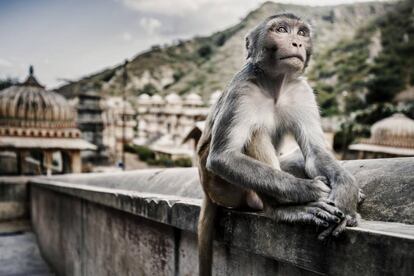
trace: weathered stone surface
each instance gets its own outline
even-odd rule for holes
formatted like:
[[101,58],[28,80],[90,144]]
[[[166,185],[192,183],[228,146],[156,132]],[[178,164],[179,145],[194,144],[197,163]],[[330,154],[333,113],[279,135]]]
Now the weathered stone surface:
[[[36,179],[32,184],[32,212],[33,224],[46,259],[53,264],[56,271],[73,275],[85,275],[95,270],[104,275],[115,271],[119,274],[126,274],[134,269],[143,273],[135,275],[187,275],[193,275],[197,268],[195,238],[196,226],[200,204],[200,199],[161,195],[75,184],[59,183]],[[414,226],[406,224],[378,222],[363,222],[360,227],[350,228],[338,239],[321,243],[316,238],[318,230],[314,227],[276,223],[258,214],[222,210],[217,225],[216,236],[219,242],[215,249],[215,271],[217,275],[240,275],[242,271],[252,275],[308,275],[312,272],[331,275],[412,275],[414,268]],[[152,266],[153,262],[166,264],[162,266]],[[117,266],[120,261],[123,265]]]
[[[64,275],[195,275],[197,270],[196,238],[195,234],[202,194],[196,168],[186,169],[162,169],[105,174],[67,175],[31,180],[31,198],[32,222],[44,255],[58,273]],[[363,221],[359,227],[347,229],[341,237],[321,243],[316,238],[319,230],[314,227],[276,223],[259,213],[246,213],[221,209],[217,223],[214,253],[214,275],[311,275],[315,274],[332,275],[414,275],[414,226],[413,201],[414,158],[395,158],[397,159],[345,161],[344,166],[354,175],[368,197],[359,210],[365,219],[383,221]],[[303,177],[302,160],[298,155],[282,159],[282,169]],[[389,222],[391,221],[403,222],[408,224]]]
[[[414,225],[414,158],[394,158],[390,159],[360,160],[343,161],[343,165],[355,176],[367,197],[365,201],[360,207],[360,212],[363,218],[370,220],[374,220],[409,223]],[[85,184],[95,186],[167,195],[173,195],[191,198],[202,198],[202,192],[196,168],[187,169],[158,169],[134,171],[122,173],[68,175],[53,177],[54,180],[68,183]],[[300,155],[292,155],[281,159],[281,168],[303,178],[302,164],[303,160]]]
[[[164,203],[162,199],[155,203],[153,198],[146,201],[147,206],[142,206],[141,212],[147,212],[154,218],[158,217],[164,221],[168,216],[171,223],[183,226],[192,224],[191,231],[185,231],[178,227],[173,227],[167,223],[162,223],[126,212],[111,208],[82,199],[39,187],[33,187],[32,210],[34,228],[38,236],[42,251],[45,257],[52,265],[54,270],[61,275],[196,275],[198,270],[196,239],[194,228],[196,222],[198,209],[196,205],[192,206],[178,205],[175,211],[168,210],[175,207],[169,202]],[[215,275],[243,275],[247,272],[253,275],[274,275],[277,271],[285,275],[303,275],[302,269],[256,254],[236,248],[230,248],[222,243],[216,243],[215,248],[215,257],[217,261],[215,268]],[[112,199],[120,202],[127,198],[117,199],[118,194]],[[164,214],[165,210],[172,215]],[[108,197],[106,203],[110,203]]]
[[399,158],[397,159],[379,159],[370,162],[361,160],[349,161],[345,161],[344,165],[350,172],[354,174],[367,197],[363,204],[361,205],[359,210],[364,219],[405,223],[414,224],[414,158]]

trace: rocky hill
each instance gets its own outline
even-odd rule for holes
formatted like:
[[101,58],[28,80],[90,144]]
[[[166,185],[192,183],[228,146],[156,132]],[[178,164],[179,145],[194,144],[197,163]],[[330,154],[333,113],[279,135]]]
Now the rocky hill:
[[338,133],[336,141],[339,145],[345,141],[345,146],[359,137],[368,137],[372,124],[397,112],[401,112],[414,119],[414,0],[398,1],[388,8],[386,13],[360,25],[352,37],[343,39],[330,48],[320,53],[308,75],[318,95],[318,100],[321,106],[322,114],[329,117],[334,115],[342,119],[341,129]]
[[[155,46],[146,52],[138,55],[128,63],[128,75],[127,92],[130,97],[143,93],[166,93],[174,91],[182,95],[191,91],[199,93],[205,98],[216,89],[223,89],[232,76],[243,64],[245,60],[244,37],[247,32],[267,16],[277,13],[289,11],[300,15],[311,23],[315,31],[315,54],[307,73],[316,87],[322,91],[323,103],[329,103],[335,95],[329,85],[336,85],[338,78],[335,67],[339,61],[335,49],[342,47],[342,43],[349,42],[357,49],[359,44],[352,44],[357,35],[364,36],[361,30],[364,26],[368,26],[392,8],[393,4],[382,2],[375,2],[323,7],[317,7],[301,6],[266,2],[258,9],[250,13],[238,24],[230,28],[207,37],[199,37],[186,41],[181,41],[173,45],[166,47]],[[70,98],[83,89],[95,88],[105,95],[119,95],[123,89],[122,66],[119,65],[61,87],[57,91]],[[378,34],[374,32],[366,32],[367,39],[372,46],[369,54],[357,58],[373,58],[378,50]],[[323,76],[323,82],[317,82],[321,76],[315,69],[329,70]]]

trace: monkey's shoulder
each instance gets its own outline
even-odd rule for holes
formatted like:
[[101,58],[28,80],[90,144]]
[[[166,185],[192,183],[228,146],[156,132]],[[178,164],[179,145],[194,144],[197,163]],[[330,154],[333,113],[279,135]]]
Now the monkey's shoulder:
[[300,78],[294,80],[287,83],[282,92],[280,96],[279,102],[282,106],[283,104],[288,105],[296,104],[299,105],[310,105],[308,104],[314,105],[316,102],[314,91],[311,87],[308,82],[305,78],[300,77]]
[[247,96],[251,94],[256,92],[260,92],[260,88],[258,84],[253,80],[249,79],[244,79],[239,82],[235,82],[228,86],[227,91],[228,97],[234,97]]

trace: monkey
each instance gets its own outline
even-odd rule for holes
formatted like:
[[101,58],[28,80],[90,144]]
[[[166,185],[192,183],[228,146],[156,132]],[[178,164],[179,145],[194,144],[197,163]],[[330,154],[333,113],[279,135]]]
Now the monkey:
[[[358,225],[359,215],[356,210],[359,192],[355,178],[343,168],[327,148],[322,131],[319,111],[313,91],[303,75],[312,54],[312,35],[310,25],[294,14],[282,13],[267,18],[250,32],[246,37],[247,61],[240,71],[236,73],[219,99],[212,107],[206,121],[206,125],[197,147],[198,171],[204,195],[198,226],[199,275],[211,275],[213,232],[217,209],[221,207],[238,210],[263,211],[266,216],[278,222],[313,224],[324,228],[318,239],[324,239],[329,236],[337,236],[348,226]],[[288,134],[292,135],[299,146],[304,171],[308,178],[300,178],[281,170],[279,152],[284,139]]]

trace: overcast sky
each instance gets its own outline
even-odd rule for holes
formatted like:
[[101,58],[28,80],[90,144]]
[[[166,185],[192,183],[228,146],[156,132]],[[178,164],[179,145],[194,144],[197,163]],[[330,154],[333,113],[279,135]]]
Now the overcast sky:
[[[51,88],[63,83],[61,79],[75,80],[81,77],[121,63],[126,58],[130,58],[156,44],[170,43],[174,40],[190,38],[196,35],[206,35],[235,24],[249,12],[259,6],[264,0],[72,0],[0,0],[0,78],[15,77],[21,80],[26,77],[29,64],[33,64],[39,81]],[[336,0],[292,0],[278,2],[313,5],[330,5],[342,3],[351,3],[356,1]]]

